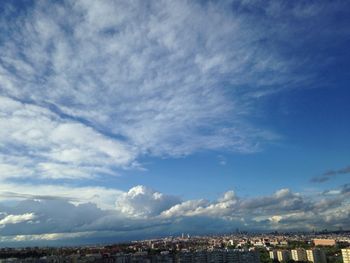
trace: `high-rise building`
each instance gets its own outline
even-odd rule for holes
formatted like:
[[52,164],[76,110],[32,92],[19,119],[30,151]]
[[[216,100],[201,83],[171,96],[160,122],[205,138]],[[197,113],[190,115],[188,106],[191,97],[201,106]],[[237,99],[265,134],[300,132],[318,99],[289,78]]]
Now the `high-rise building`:
[[277,258],[279,262],[287,262],[290,258],[290,252],[287,250],[278,250],[277,253]]
[[291,250],[291,256],[294,261],[307,261],[307,255],[305,250],[303,249],[295,249]]
[[324,251],[320,249],[312,249],[310,250],[306,250],[307,256],[307,260],[314,263],[326,263],[326,257]]
[[347,249],[343,249],[341,250],[342,254],[343,263],[350,263],[350,248],[345,248]]

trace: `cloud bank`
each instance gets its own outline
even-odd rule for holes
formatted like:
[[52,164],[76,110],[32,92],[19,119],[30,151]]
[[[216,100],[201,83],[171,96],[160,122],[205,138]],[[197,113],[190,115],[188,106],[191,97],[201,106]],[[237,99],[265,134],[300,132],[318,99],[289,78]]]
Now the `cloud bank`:
[[[288,189],[282,189],[269,196],[263,196],[251,198],[240,198],[232,191],[228,191],[216,200],[184,200],[175,196],[166,195],[143,186],[135,186],[128,191],[114,194],[115,205],[111,206],[82,201],[73,203],[59,198],[39,199],[35,197],[31,199],[18,198],[14,205],[1,205],[2,216],[0,232],[3,242],[57,241],[78,238],[82,242],[103,236],[110,237],[113,242],[134,237],[143,238],[155,236],[173,235],[186,231],[192,234],[201,234],[216,233],[219,227],[221,232],[231,232],[235,229],[267,231],[276,230],[309,230],[332,226],[335,229],[348,226],[350,208],[348,188],[345,184],[342,188],[318,194],[311,197],[292,192]],[[76,199],[82,189],[76,188],[74,192],[77,196],[71,196]],[[7,197],[6,200],[14,200],[15,197]],[[106,188],[106,196],[111,189]],[[107,203],[109,198],[100,198],[106,200]]]

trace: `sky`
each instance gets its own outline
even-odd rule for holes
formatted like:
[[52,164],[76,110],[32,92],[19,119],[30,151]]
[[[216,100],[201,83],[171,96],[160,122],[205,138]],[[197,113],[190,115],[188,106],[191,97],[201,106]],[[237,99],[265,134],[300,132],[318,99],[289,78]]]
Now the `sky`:
[[45,245],[67,245],[115,242],[188,233],[198,235],[233,232],[237,229],[248,231],[306,231],[328,229],[347,229],[350,224],[350,87],[350,3],[346,1],[273,1],[242,0],[224,1],[95,1],[91,0],[53,1],[5,0],[0,3],[0,246]]

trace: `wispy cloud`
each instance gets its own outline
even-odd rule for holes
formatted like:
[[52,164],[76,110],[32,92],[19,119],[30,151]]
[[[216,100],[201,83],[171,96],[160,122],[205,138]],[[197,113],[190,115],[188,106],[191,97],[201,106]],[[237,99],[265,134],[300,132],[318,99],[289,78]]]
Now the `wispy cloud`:
[[[316,15],[326,12],[328,6],[300,5],[296,4],[286,12],[282,5],[269,3],[263,13],[259,12],[259,3],[254,1],[207,3],[180,1],[170,3],[165,1],[145,3],[139,2],[126,3],[116,2],[96,3],[92,1],[68,1],[57,3],[37,2],[21,11],[15,4],[5,3],[0,23],[6,33],[2,34],[0,69],[2,104],[1,125],[7,127],[0,135],[1,144],[14,154],[1,167],[7,177],[18,175],[44,177],[54,179],[71,178],[89,178],[97,174],[115,174],[115,168],[139,167],[137,160],[139,156],[181,156],[205,149],[224,149],[242,152],[258,151],[263,143],[280,138],[275,133],[255,126],[246,119],[257,98],[311,81],[312,75],[307,68],[308,58],[304,56],[300,59],[286,58],[273,41],[287,38],[288,27],[301,20],[316,19]],[[280,27],[274,22],[282,14],[289,22]],[[24,165],[18,168],[12,164],[18,161],[15,156],[22,156]],[[294,45],[303,46],[301,42],[294,39]],[[251,21],[250,11],[258,21]]]
[[[88,186],[80,187],[64,184],[41,184],[35,183],[2,182],[0,185],[0,201],[13,200],[43,200],[64,201],[76,204],[89,203],[95,204],[102,209],[111,209],[115,207],[116,198],[124,193],[123,191],[117,189],[98,186]],[[9,193],[9,189],[15,189],[15,191]],[[40,195],[36,194],[40,192]]]
[[[207,3],[180,1],[170,3],[165,1],[145,3],[139,2],[126,3],[116,2],[96,3],[92,0],[57,3],[37,2],[21,11],[16,5],[9,3],[4,5],[1,26],[8,29],[2,35],[0,69],[1,87],[1,125],[9,127],[0,134],[1,144],[16,155],[26,156],[27,167],[10,167],[16,160],[4,161],[4,174],[11,177],[9,170],[19,170],[15,174],[28,175],[35,167],[33,174],[54,179],[69,178],[88,178],[96,174],[113,174],[110,168],[138,167],[137,158],[144,155],[161,156],[180,156],[203,150],[225,149],[241,152],[257,152],[263,143],[280,138],[274,132],[254,126],[247,119],[256,99],[312,80],[313,75],[307,70],[308,57],[291,59],[284,56],[273,42],[289,38],[285,34],[294,23],[316,17],[315,13],[320,14],[326,12],[327,7],[295,5],[286,13],[282,5],[269,3],[262,15],[258,10],[259,4],[254,1]],[[281,13],[291,23],[272,27]],[[294,39],[295,49],[304,44]],[[253,13],[258,21],[252,21],[248,11]]]
[[114,167],[127,167],[131,166],[135,159],[135,154],[132,147],[124,143],[113,140],[107,137],[82,123],[64,119],[47,109],[42,107],[26,103],[19,102],[9,98],[0,97],[0,125],[2,128],[0,132],[0,142],[1,146],[0,155],[0,171],[2,175],[2,179],[7,178],[24,178],[33,177],[38,179],[43,178],[59,179],[64,178],[72,179],[89,178],[99,174],[115,174]]
[[311,182],[318,183],[322,183],[332,179],[333,178],[338,177],[336,176],[341,175],[350,174],[350,166],[349,166],[336,170],[330,170],[326,172],[325,171],[322,175],[314,177],[311,180]]
[[[100,174],[116,174],[119,168],[139,167],[136,158],[143,154],[177,156],[186,155],[198,150],[224,148],[245,152],[256,151],[261,141],[275,139],[275,135],[241,123],[239,117],[245,109],[235,104],[235,97],[228,98],[226,89],[222,88],[223,83],[237,82],[246,85],[253,80],[242,76],[253,72],[245,70],[268,54],[248,48],[257,40],[255,34],[241,30],[240,26],[245,22],[243,17],[234,18],[225,12],[219,15],[223,7],[214,5],[203,6],[197,3],[180,2],[176,3],[153,3],[149,6],[139,3],[124,4],[112,2],[97,5],[92,0],[58,4],[35,3],[10,26],[0,48],[1,55],[0,68],[1,83],[0,124],[1,163],[0,170],[4,178],[31,177],[47,179],[88,179]],[[266,62],[258,71],[270,71],[272,64]],[[4,15],[10,17],[16,6],[8,6]],[[211,16],[215,19],[208,23],[207,16]],[[273,63],[273,53],[267,59]],[[247,42],[245,46],[241,46],[241,41]],[[2,19],[1,23],[6,24],[7,20]],[[218,31],[218,27],[226,29]]]
[[4,236],[0,237],[0,242],[24,242],[43,241],[53,241],[62,239],[67,240],[67,239],[80,238],[88,236],[92,234],[91,232],[78,232],[74,233],[57,233],[30,235],[22,235],[8,236]]
[[[1,46],[1,92],[6,100],[17,99],[22,103],[19,107],[27,109],[20,116],[4,115],[2,121],[11,124],[12,130],[21,130],[22,124],[25,131],[17,133],[17,148],[31,147],[38,154],[42,148],[40,142],[50,147],[51,143],[73,141],[80,146],[62,149],[51,149],[43,154],[57,162],[44,162],[36,167],[52,178],[88,177],[96,171],[83,168],[82,162],[87,159],[89,163],[102,162],[104,157],[112,157],[116,166],[129,165],[136,156],[145,154],[179,156],[203,149],[213,149],[224,148],[237,151],[257,151],[260,143],[277,138],[273,133],[253,126],[242,119],[249,109],[249,97],[253,94],[262,94],[277,91],[272,85],[288,86],[302,76],[293,74],[294,63],[275,52],[267,51],[261,39],[271,33],[263,25],[253,24],[243,12],[231,13],[228,3],[215,4],[180,1],[175,3],[163,2],[154,2],[147,5],[139,2],[125,4],[112,2],[97,5],[92,0],[50,4],[42,2],[35,3],[27,12],[20,15],[7,31],[6,39]],[[53,128],[53,138],[43,138],[42,134]],[[85,149],[74,136],[78,136],[90,149]],[[58,162],[65,163],[68,159],[70,164],[61,167]],[[29,120],[37,129],[27,127]],[[6,140],[8,134],[1,134],[2,140]],[[27,141],[37,143],[26,146]],[[6,15],[1,22],[6,23]],[[236,92],[240,94],[246,96],[235,96]]]

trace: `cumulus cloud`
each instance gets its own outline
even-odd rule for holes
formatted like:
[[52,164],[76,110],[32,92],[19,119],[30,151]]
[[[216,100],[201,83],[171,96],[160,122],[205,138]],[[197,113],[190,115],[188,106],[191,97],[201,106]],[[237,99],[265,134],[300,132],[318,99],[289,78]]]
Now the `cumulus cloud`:
[[126,193],[119,196],[116,202],[116,208],[123,213],[128,214],[134,216],[150,216],[157,215],[161,212],[169,208],[178,203],[180,203],[180,199],[176,197],[163,194],[155,191],[144,186],[139,185],[132,188]]
[[198,209],[202,209],[203,207],[208,205],[208,201],[206,200],[201,199],[199,200],[191,200],[180,203],[173,206],[167,210],[162,212],[161,216],[166,217],[177,217],[187,215],[188,213],[192,213]]
[[204,200],[189,200],[176,205],[167,210],[162,212],[161,217],[167,218],[170,217],[193,217],[198,216],[214,218],[223,218],[232,224],[254,229],[311,229],[316,226],[326,226],[332,213],[336,213],[337,216],[332,217],[333,223],[341,226],[347,214],[346,210],[349,205],[345,196],[340,192],[336,195],[331,197],[321,196],[306,197],[298,193],[294,193],[288,189],[282,189],[277,191],[272,196],[261,196],[254,198],[239,198],[231,191],[226,193],[216,201],[212,202]]
[[[34,196],[28,200],[28,196],[7,196],[5,200],[17,200],[16,205],[7,206],[4,202],[0,207],[2,215],[0,233],[5,242],[14,241],[14,237],[18,237],[18,242],[45,240],[64,240],[77,238],[88,239],[108,237],[112,240],[119,240],[116,238],[145,237],[177,234],[184,231],[194,234],[202,234],[213,233],[218,231],[227,232],[238,227],[242,229],[259,230],[307,230],[332,226],[335,228],[340,227],[346,227],[349,223],[350,204],[348,200],[348,193],[344,192],[342,188],[333,190],[332,194],[322,193],[311,197],[284,189],[278,190],[273,195],[250,198],[239,197],[232,191],[228,191],[216,200],[183,200],[178,197],[169,195],[155,191],[144,186],[136,186],[125,192],[114,192],[113,196],[101,198],[109,203],[113,200],[115,205],[106,204],[102,205],[82,199],[80,202],[67,200]],[[111,189],[106,188],[101,194],[108,196]],[[76,188],[75,192],[85,191],[84,188]],[[257,206],[253,204],[259,200],[264,200]]]

